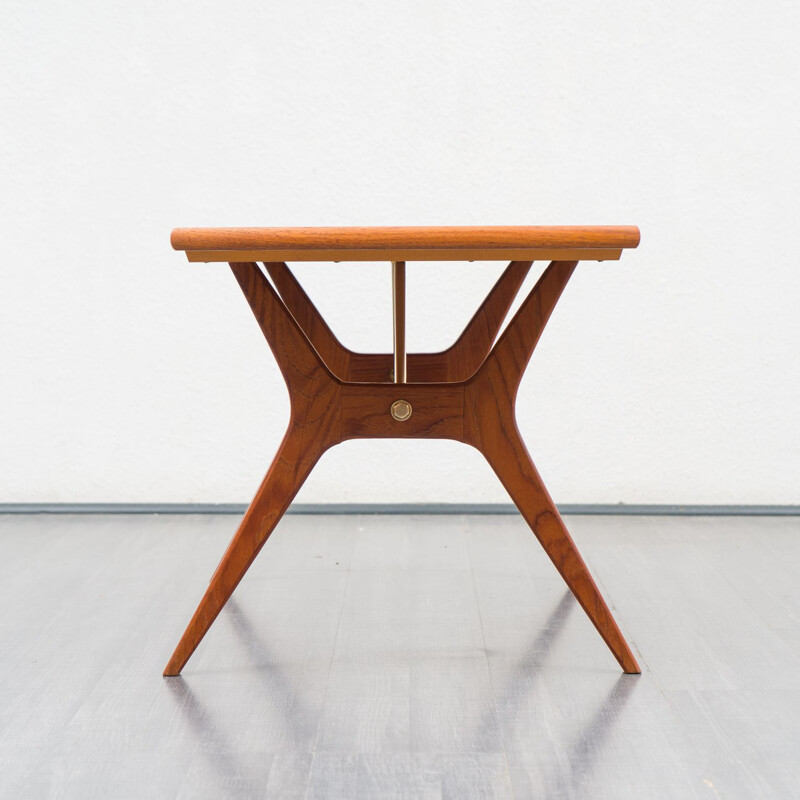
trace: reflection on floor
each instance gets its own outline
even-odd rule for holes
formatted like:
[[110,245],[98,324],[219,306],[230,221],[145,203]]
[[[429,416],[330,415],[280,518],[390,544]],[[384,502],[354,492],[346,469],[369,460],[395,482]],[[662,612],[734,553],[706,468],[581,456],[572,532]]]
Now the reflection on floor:
[[237,524],[232,516],[8,516],[0,517],[0,798],[242,798],[503,797],[594,798],[795,797],[800,778],[800,518],[574,517],[567,521],[643,667],[642,676],[625,676],[520,519],[508,516],[289,516],[283,521],[179,679],[159,675]]

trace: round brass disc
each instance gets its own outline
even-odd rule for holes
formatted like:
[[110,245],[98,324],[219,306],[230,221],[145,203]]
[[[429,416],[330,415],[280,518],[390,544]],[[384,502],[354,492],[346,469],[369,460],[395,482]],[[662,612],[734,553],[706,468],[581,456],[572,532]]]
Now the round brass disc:
[[404,421],[410,418],[412,412],[412,408],[409,402],[405,400],[396,400],[391,407],[391,414],[394,419],[398,421]]

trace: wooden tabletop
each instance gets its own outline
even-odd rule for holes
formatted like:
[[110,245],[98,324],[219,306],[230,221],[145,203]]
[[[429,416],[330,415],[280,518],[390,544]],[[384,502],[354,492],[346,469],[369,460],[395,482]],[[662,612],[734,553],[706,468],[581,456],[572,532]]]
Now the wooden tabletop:
[[619,260],[623,248],[636,248],[641,237],[636,226],[429,226],[425,227],[321,227],[265,228],[180,228],[173,230],[170,240],[174,249],[185,251],[189,262],[289,261],[404,261],[465,260]]

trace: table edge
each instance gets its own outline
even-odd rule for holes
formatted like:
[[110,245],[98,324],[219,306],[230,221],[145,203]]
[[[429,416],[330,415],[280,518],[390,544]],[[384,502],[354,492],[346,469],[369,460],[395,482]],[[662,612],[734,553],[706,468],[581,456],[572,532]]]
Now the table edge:
[[286,262],[395,261],[510,261],[516,260],[533,261],[595,261],[620,260],[622,248],[394,248],[308,249],[296,249],[185,250],[188,261],[198,263],[227,262]]
[[620,249],[637,247],[641,238],[636,226],[449,226],[439,227],[422,227],[278,228],[177,228],[172,231],[171,242],[174,249],[188,251],[218,251],[263,250],[292,251],[311,250],[320,251],[383,250],[388,252],[400,250],[471,250],[570,249]]

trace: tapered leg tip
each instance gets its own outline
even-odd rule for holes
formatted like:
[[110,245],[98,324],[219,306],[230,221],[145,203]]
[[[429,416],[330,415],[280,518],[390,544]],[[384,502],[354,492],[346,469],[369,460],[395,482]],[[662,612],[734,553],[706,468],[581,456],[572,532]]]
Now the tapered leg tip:
[[180,675],[183,666],[181,663],[180,665],[175,663],[174,659],[171,659],[164,669],[162,675],[165,677],[175,677]]
[[631,656],[626,660],[626,664],[622,664],[624,674],[641,674],[641,669],[638,664],[636,660]]

